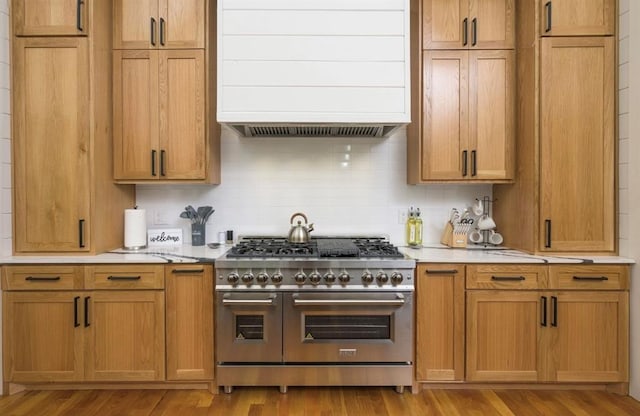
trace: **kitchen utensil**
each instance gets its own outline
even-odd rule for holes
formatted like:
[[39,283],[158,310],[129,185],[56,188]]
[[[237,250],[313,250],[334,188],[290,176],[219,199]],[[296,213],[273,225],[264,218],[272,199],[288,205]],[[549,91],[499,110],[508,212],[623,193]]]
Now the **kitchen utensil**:
[[469,239],[472,243],[476,243],[476,244],[484,242],[483,241],[483,237],[482,233],[478,230],[477,229],[469,233]]
[[486,214],[479,218],[478,225],[479,230],[491,230],[497,227],[495,221],[488,215]]
[[[290,223],[292,226],[289,232],[288,237],[289,242],[296,243],[307,243],[310,238],[309,232],[313,231],[313,224],[309,224],[306,215],[302,213],[294,213],[291,218]],[[299,219],[296,226],[293,222],[296,217],[300,217],[304,218],[304,226]]]
[[483,201],[479,199],[476,199],[471,208],[473,213],[478,216],[482,215],[484,211]]

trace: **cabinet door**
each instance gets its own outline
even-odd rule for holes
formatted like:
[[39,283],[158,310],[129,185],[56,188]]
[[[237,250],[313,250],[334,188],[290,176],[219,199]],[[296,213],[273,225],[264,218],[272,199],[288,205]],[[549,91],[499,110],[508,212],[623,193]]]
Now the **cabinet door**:
[[159,40],[161,47],[172,48],[205,48],[205,1],[201,0],[159,0],[160,28]]
[[114,58],[113,85],[114,111],[114,179],[155,179],[159,178],[158,153],[158,110],[158,52],[146,50],[121,50],[113,51]]
[[81,325],[81,292],[70,292],[43,291],[39,292],[3,292],[5,381],[18,383],[29,382],[80,381],[83,377],[83,329]]
[[165,376],[164,356],[165,352],[164,291],[93,291],[83,295],[83,302],[86,306],[86,313],[83,323],[87,330],[85,346],[86,380],[93,381],[152,381],[163,380]]
[[159,44],[159,31],[158,0],[114,0],[113,13],[114,18],[113,27],[113,49],[144,49],[157,48]]
[[15,38],[13,45],[13,96],[15,225],[14,246],[16,252],[74,252],[90,250],[90,183],[91,179],[89,133],[89,95],[87,38]]
[[423,15],[423,49],[513,49],[515,45],[515,13],[514,0],[424,0]]
[[468,59],[469,53],[465,51],[425,51],[423,60],[424,84],[423,102],[424,102],[421,175],[423,180],[459,180],[468,176],[468,138],[469,134],[468,119]]
[[614,207],[615,91],[614,73],[615,69],[615,39],[611,37],[588,38],[542,38],[541,65],[541,115],[540,206],[541,226],[539,231],[540,251],[614,251]]
[[465,267],[460,265],[419,265],[417,270],[416,295],[416,378],[420,381],[462,381],[464,377],[464,353]]
[[541,35],[546,36],[615,35],[615,17],[616,4],[615,0],[565,0],[559,1],[539,0],[539,5],[541,12]]
[[544,335],[542,329],[547,323],[547,315],[544,307],[548,300],[538,292],[528,291],[518,291],[474,290],[467,292],[467,352],[466,373],[468,381],[501,381],[532,382],[542,380],[542,371],[545,367],[546,354],[538,354],[538,345]]
[[87,35],[88,9],[88,1],[76,0],[12,0],[12,16],[14,32],[13,34],[17,36],[42,36],[51,35],[62,36]]
[[213,330],[214,326],[213,287],[213,268],[209,266],[167,266],[166,271],[166,294],[167,310],[166,314],[167,336],[167,380],[213,380],[214,360],[214,339]]
[[551,303],[552,315],[551,320],[553,332],[550,349],[553,353],[550,364],[550,381],[565,382],[628,382],[628,346],[629,340],[628,327],[629,323],[628,312],[628,292],[613,291],[609,292],[576,292],[559,292]]
[[510,179],[514,178],[515,139],[515,52],[510,50],[498,50],[494,51],[470,51],[469,56],[469,101],[470,174],[470,178],[491,180]]
[[206,148],[205,137],[205,91],[204,50],[166,50],[160,51],[160,109],[160,179],[205,179]]

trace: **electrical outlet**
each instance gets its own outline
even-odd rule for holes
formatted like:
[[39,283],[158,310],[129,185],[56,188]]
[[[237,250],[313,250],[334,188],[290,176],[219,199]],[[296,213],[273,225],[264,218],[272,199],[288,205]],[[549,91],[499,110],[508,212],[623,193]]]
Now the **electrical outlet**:
[[168,220],[168,214],[166,211],[160,210],[156,210],[154,213],[153,221],[154,225],[168,225],[169,221]]
[[401,224],[405,224],[407,220],[407,212],[409,212],[405,209],[401,209],[399,210],[398,211],[398,223]]

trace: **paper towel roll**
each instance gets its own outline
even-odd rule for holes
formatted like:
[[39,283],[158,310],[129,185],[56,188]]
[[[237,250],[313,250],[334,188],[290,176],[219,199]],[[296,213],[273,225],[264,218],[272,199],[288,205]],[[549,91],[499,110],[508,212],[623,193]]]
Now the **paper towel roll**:
[[147,239],[146,216],[146,211],[143,209],[125,209],[124,226],[124,247],[127,249],[138,249],[146,247]]

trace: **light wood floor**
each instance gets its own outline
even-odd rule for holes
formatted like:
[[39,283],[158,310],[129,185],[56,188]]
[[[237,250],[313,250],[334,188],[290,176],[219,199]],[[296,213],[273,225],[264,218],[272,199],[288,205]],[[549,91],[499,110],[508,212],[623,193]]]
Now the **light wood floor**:
[[531,416],[538,415],[561,416],[611,416],[640,415],[640,403],[631,398],[598,391],[452,390],[424,390],[415,396],[410,393],[398,394],[391,388],[301,388],[290,387],[287,394],[280,394],[277,388],[236,388],[232,394],[212,395],[206,391],[196,390],[132,390],[42,391],[24,392],[6,397],[0,397],[0,416],[55,416],[62,415],[85,416],[151,416],[169,415],[188,416],[223,415],[280,416],[317,415],[321,416],[354,415],[376,416],[381,415],[404,416],[484,416],[488,415]]

